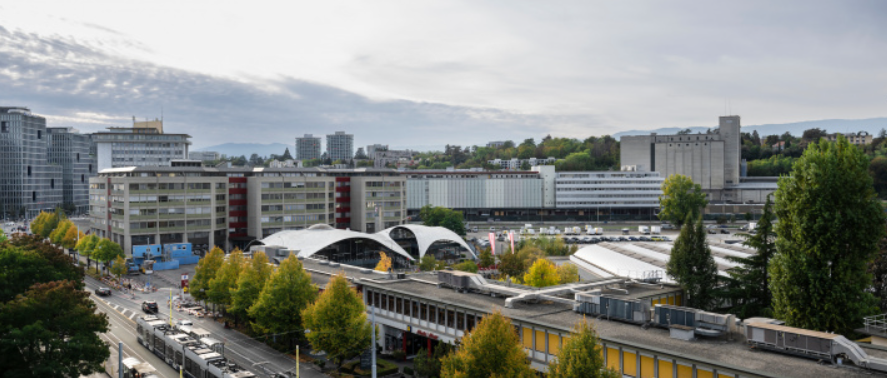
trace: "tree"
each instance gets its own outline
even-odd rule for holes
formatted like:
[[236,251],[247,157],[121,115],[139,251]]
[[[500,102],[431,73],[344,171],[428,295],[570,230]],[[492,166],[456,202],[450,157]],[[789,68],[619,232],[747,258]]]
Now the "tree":
[[227,306],[231,304],[231,295],[232,291],[236,290],[239,277],[243,269],[245,262],[242,251],[236,247],[227,257],[220,266],[215,276],[209,283],[209,289],[208,296],[210,301],[214,303]]
[[771,260],[770,271],[774,315],[791,326],[814,330],[848,333],[860,325],[863,317],[877,312],[877,302],[868,290],[873,278],[866,272],[867,264],[876,256],[879,241],[884,235],[885,213],[876,197],[871,178],[867,172],[868,162],[866,156],[841,135],[835,143],[824,142],[811,144],[795,164],[791,175],[780,177],[776,194],[776,216],[777,252]]
[[519,278],[523,274],[526,267],[523,261],[517,253],[506,253],[499,254],[499,260],[498,269],[500,273],[509,276]]
[[350,287],[344,273],[333,277],[315,303],[310,305],[302,311],[302,317],[304,321],[304,327],[311,331],[306,335],[314,349],[325,351],[331,360],[339,367],[347,360],[361,354],[370,347],[372,332],[377,332],[367,320],[366,309],[362,298],[355,289]]
[[9,242],[11,246],[16,247],[23,251],[36,253],[41,256],[44,260],[41,264],[53,274],[54,278],[48,278],[30,282],[48,282],[52,280],[69,280],[82,287],[83,283],[84,272],[79,268],[74,265],[72,257],[66,254],[59,248],[43,240],[39,236],[31,235],[15,234]]
[[877,255],[869,264],[868,269],[868,273],[872,275],[873,279],[871,287],[872,287],[872,293],[878,301],[878,305],[882,313],[887,311],[887,235],[881,239],[879,246],[879,251]]
[[537,259],[528,270],[522,279],[526,284],[535,287],[545,287],[559,284],[560,278],[556,267],[546,259]]
[[681,227],[687,218],[694,220],[700,217],[701,211],[708,203],[705,193],[703,193],[700,185],[694,183],[689,177],[677,174],[673,174],[666,179],[662,185],[663,194],[660,198],[660,204],[661,210],[658,218],[664,221],[669,221],[677,227]]
[[476,263],[470,260],[466,260],[466,261],[460,263],[453,266],[454,269],[457,270],[468,272],[475,273],[478,271],[478,267]]
[[873,180],[874,189],[881,198],[887,198],[887,157],[881,156],[877,156],[870,161],[868,171]]
[[447,228],[459,235],[465,235],[466,233],[463,218],[463,213],[459,211],[455,211],[447,208],[427,205],[420,209],[420,213],[419,216],[425,226],[433,227],[438,226]]
[[575,324],[569,338],[564,338],[563,345],[557,354],[557,358],[549,364],[549,378],[611,378],[622,377],[617,371],[607,368],[604,362],[602,347],[592,324],[584,318]]
[[75,248],[78,252],[80,254],[87,257],[87,267],[89,266],[95,247],[101,239],[95,234],[91,234],[84,237],[80,239],[75,246]]
[[91,255],[93,259],[107,266],[107,264],[118,256],[124,256],[122,249],[119,244],[103,237],[95,246]]
[[528,171],[532,169],[532,168],[528,160],[526,160],[521,163],[520,170],[524,171]]
[[478,260],[478,265],[482,268],[486,268],[491,266],[495,264],[495,260],[491,252],[491,248],[485,248],[479,253]]
[[288,148],[288,146],[285,150],[284,154],[281,156],[281,160],[292,160],[293,158]]
[[536,373],[531,368],[526,354],[521,345],[514,327],[509,319],[504,316],[496,309],[492,314],[483,317],[474,330],[462,338],[462,344],[457,351],[446,356],[441,362],[442,368],[440,376],[450,378],[460,377],[469,378],[508,377],[535,377]]
[[579,281],[579,275],[577,266],[570,263],[565,263],[557,267],[557,272],[560,284],[574,283]]
[[427,350],[423,348],[420,348],[414,360],[415,372],[417,377],[430,378],[439,378],[441,375],[441,360],[447,355],[452,352],[453,348],[452,344],[441,342],[436,347],[430,357]]
[[248,311],[249,316],[254,319],[252,326],[255,331],[262,333],[282,334],[286,339],[291,349],[294,341],[301,339],[303,331],[302,311],[317,298],[318,288],[311,283],[311,274],[304,270],[302,264],[295,255],[289,255],[269,277],[256,302]]
[[67,232],[67,230],[73,226],[72,222],[68,220],[64,220],[59,223],[55,230],[50,233],[49,237],[52,242],[57,245],[62,245],[62,240]]
[[421,271],[431,271],[435,269],[436,265],[436,260],[433,254],[425,254],[420,260],[419,267]]
[[103,371],[102,363],[110,356],[108,346],[98,335],[109,330],[107,315],[96,312],[95,304],[89,298],[89,293],[81,289],[76,283],[69,281],[54,281],[34,285],[26,292],[0,307],[0,356],[0,371],[11,377],[77,377]]
[[376,266],[373,270],[384,272],[388,272],[390,268],[391,270],[392,263],[391,258],[387,256],[388,255],[381,251],[379,252],[380,256],[380,259]]
[[76,245],[80,238],[84,236],[76,227],[69,227],[62,240],[61,244],[64,248],[69,249],[73,249]]
[[42,235],[42,231],[48,219],[49,214],[45,212],[41,211],[34,219],[30,224],[30,228],[31,232],[37,235]]
[[368,159],[368,158],[362,147],[360,148],[358,148],[355,154],[354,159]]
[[214,247],[204,258],[200,259],[197,265],[193,279],[189,283],[189,292],[196,300],[208,300],[209,296],[210,283],[215,277],[225,258],[225,254],[223,250],[218,247]]
[[111,274],[115,275],[119,279],[125,274],[127,273],[127,268],[124,257],[119,254],[113,261],[113,263],[110,269]]
[[[41,248],[42,252],[35,247],[16,243],[16,236],[11,243],[0,245],[0,297],[0,304],[12,300],[18,295],[26,292],[28,288],[35,284],[61,280],[71,280],[82,286],[83,273],[70,263],[70,258],[59,252],[56,256],[52,250],[56,247]],[[64,264],[67,257],[67,267]]]
[[254,252],[253,256],[248,262],[238,278],[235,289],[231,291],[231,304],[230,311],[234,313],[238,316],[247,316],[249,308],[255,304],[268,279],[274,270],[265,253],[261,252]]
[[717,285],[717,277],[718,269],[712,256],[710,248],[706,240],[706,234],[700,216],[694,224],[693,219],[688,216],[673,247],[665,270],[669,276],[673,277],[685,292],[687,297],[686,306],[706,310],[712,309],[714,303],[714,291]]
[[763,214],[757,224],[755,234],[743,234],[746,246],[755,249],[756,253],[747,257],[727,256],[727,259],[739,265],[727,270],[729,277],[722,291],[718,296],[729,299],[732,304],[730,312],[742,319],[759,316],[771,316],[771,295],[769,287],[769,280],[768,267],[773,256],[776,252],[776,235],[773,229],[774,216],[772,212],[772,202],[769,195],[763,210]]

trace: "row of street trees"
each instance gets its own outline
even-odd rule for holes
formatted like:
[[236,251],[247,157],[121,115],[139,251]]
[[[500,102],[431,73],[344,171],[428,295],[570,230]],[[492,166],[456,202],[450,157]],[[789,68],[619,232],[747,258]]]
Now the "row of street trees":
[[236,249],[226,256],[220,248],[216,247],[198,263],[193,279],[190,283],[190,292],[196,299],[222,306],[233,318],[236,325],[242,320],[247,321],[253,333],[270,337],[281,337],[286,341],[287,351],[293,351],[296,343],[307,339],[315,349],[326,351],[330,359],[340,366],[343,362],[360,354],[369,347],[372,328],[366,321],[366,310],[361,296],[351,287],[343,274],[333,277],[321,295],[318,287],[311,283],[311,274],[304,270],[300,261],[293,254],[275,267],[263,252],[254,252],[250,258],[244,257],[242,250]]
[[887,254],[878,252],[885,233],[885,213],[877,198],[868,169],[869,161],[863,152],[840,135],[836,142],[811,143],[794,164],[790,175],[780,177],[774,206],[768,198],[756,235],[746,235],[745,244],[757,250],[757,254],[746,258],[731,258],[738,266],[728,270],[729,277],[719,278],[702,226],[700,214],[706,202],[699,186],[683,176],[673,175],[663,185],[661,218],[683,226],[672,252],[667,271],[686,290],[688,306],[731,311],[742,317],[771,316],[784,321],[790,326],[849,334],[862,323],[863,317],[878,313],[880,301],[871,293],[886,285],[887,269],[877,268],[887,266]]
[[32,233],[48,239],[54,244],[67,249],[75,249],[82,255],[87,257],[88,266],[93,259],[98,263],[102,263],[107,267],[110,262],[114,262],[111,272],[119,277],[126,273],[124,253],[119,244],[106,238],[101,238],[95,235],[86,235],[78,230],[77,226],[67,218],[61,209],[57,208],[54,213],[42,212],[34,219],[30,225]]

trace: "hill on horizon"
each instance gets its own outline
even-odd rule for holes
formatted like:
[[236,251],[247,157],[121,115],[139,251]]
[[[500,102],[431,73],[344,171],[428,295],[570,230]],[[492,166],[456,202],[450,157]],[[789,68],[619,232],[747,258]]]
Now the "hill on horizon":
[[242,155],[248,158],[254,153],[262,157],[268,157],[272,154],[282,155],[288,147],[292,155],[295,155],[294,146],[281,143],[259,144],[261,143],[226,143],[223,144],[205,147],[193,150],[196,151],[212,151],[232,157],[237,157]]
[[[748,125],[742,126],[741,131],[750,133],[756,130],[761,137],[769,135],[780,135],[788,132],[794,136],[801,136],[805,130],[816,128],[824,129],[829,133],[845,133],[865,131],[877,136],[881,129],[887,129],[887,117],[851,120],[834,119],[807,121],[779,124]],[[617,140],[623,136],[630,135],[646,135],[651,133],[664,134],[674,134],[682,130],[689,128],[693,133],[704,132],[710,128],[716,128],[717,124],[710,126],[674,127],[644,130],[630,130],[616,133],[612,136]]]

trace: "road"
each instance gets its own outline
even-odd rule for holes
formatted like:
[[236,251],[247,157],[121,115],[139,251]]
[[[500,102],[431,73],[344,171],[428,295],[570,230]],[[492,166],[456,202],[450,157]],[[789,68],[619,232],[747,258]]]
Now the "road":
[[[267,377],[272,373],[292,371],[296,368],[295,360],[258,341],[233,330],[225,329],[223,325],[211,320],[198,318],[174,311],[172,323],[180,319],[190,319],[196,327],[202,328],[212,333],[213,337],[225,342],[225,357],[239,365],[246,368],[260,376]],[[91,295],[98,305],[100,310],[108,314],[114,322],[108,336],[114,346],[121,340],[125,343],[124,354],[132,353],[133,349],[141,353],[134,355],[141,360],[143,355],[153,357],[147,361],[159,369],[158,364],[174,374],[169,377],[178,376],[178,372],[173,372],[171,368],[135,341],[135,320],[144,315],[140,308],[142,301],[153,300],[157,302],[160,310],[157,316],[164,320],[169,318],[169,308],[165,307],[169,296],[169,291],[162,288],[155,293],[146,294],[138,293],[134,299],[115,290],[111,296],[101,298]],[[299,369],[301,378],[327,377],[310,364],[301,364]],[[87,276],[86,281],[87,290],[91,292],[101,284],[97,281]],[[154,285],[164,285],[161,280],[151,280]]]

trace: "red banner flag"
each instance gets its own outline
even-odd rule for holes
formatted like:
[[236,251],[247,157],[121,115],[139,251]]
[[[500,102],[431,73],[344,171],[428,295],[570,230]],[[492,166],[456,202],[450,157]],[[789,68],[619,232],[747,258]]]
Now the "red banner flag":
[[492,256],[493,255],[495,255],[495,251],[496,241],[495,233],[491,232],[488,235],[490,243]]
[[513,254],[515,253],[514,238],[514,233],[512,232],[510,232],[508,233],[511,245],[511,249]]

